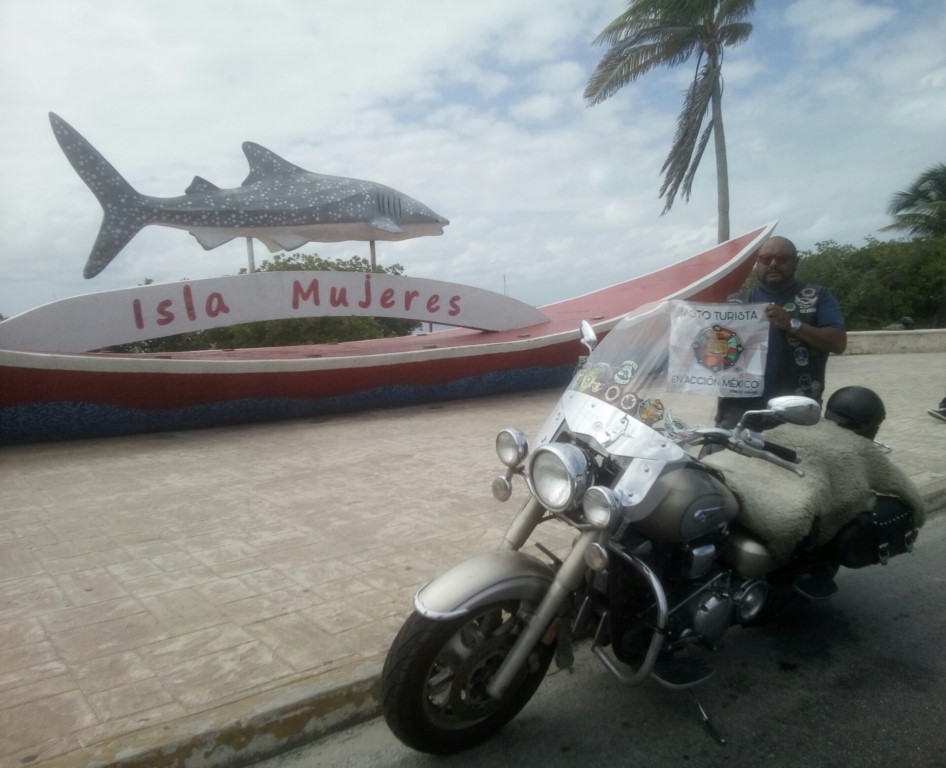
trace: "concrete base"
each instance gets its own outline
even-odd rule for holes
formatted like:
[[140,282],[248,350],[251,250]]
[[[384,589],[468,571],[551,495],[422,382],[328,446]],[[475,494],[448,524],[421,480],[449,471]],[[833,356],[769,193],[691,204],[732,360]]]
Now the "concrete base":
[[849,332],[847,336],[848,343],[845,354],[851,355],[866,354],[884,354],[918,352],[946,352],[946,329],[929,329],[931,330]]

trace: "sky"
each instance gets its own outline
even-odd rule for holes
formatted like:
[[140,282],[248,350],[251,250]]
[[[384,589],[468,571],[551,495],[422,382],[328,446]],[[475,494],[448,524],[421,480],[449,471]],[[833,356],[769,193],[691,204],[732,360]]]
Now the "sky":
[[[254,141],[309,171],[376,181],[414,197],[451,221],[443,236],[377,243],[379,264],[402,264],[406,275],[466,283],[541,306],[654,271],[713,246],[717,236],[715,162],[710,149],[704,157],[689,202],[680,199],[662,216],[661,172],[694,63],[652,72],[598,106],[587,107],[582,92],[604,50],[592,41],[626,6],[626,0],[317,0],[0,0],[0,314],[9,317],[61,298],[138,285],[235,274],[248,263],[242,238],[206,252],[186,231],[149,225],[97,277],[87,281],[81,274],[102,219],[101,207],[64,157],[51,132],[47,113],[56,112],[85,136],[141,194],[163,197],[179,196],[197,174],[221,187],[239,187],[248,172],[241,142]],[[946,155],[946,3],[936,0],[758,0],[749,41],[725,51],[723,108],[729,161],[732,237],[778,219],[777,231],[805,250],[829,240],[854,245],[901,236],[878,230],[892,220],[885,211],[892,195]],[[298,250],[331,259],[370,255],[367,242],[310,243]],[[270,255],[256,242],[256,263]]]

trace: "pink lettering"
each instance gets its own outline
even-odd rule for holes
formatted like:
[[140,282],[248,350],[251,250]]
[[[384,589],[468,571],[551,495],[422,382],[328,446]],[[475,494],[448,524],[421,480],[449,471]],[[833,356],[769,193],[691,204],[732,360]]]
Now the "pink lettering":
[[187,317],[192,321],[196,320],[196,315],[191,288],[188,284],[183,287],[183,295]]
[[347,290],[344,286],[340,288],[333,286],[330,291],[330,303],[332,307],[349,306],[347,295]]
[[156,324],[163,326],[173,322],[176,316],[169,310],[173,302],[169,298],[160,302],[157,306],[156,310],[159,317]]
[[366,273],[364,279],[364,299],[359,301],[358,305],[363,308],[368,308],[371,304],[371,287],[370,283],[371,277],[371,273]]
[[229,309],[222,295],[218,292],[213,292],[208,297],[205,304],[205,311],[208,317],[214,318],[221,314],[229,313]]
[[317,279],[313,279],[305,290],[297,279],[293,282],[292,309],[298,309],[301,302],[311,299],[315,306],[320,306],[319,291],[319,283]]

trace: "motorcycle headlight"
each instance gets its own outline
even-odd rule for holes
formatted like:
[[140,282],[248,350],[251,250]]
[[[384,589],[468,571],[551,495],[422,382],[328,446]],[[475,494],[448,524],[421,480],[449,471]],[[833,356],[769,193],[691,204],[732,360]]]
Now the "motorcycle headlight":
[[506,428],[499,432],[496,439],[496,451],[501,462],[508,467],[516,467],[528,456],[529,446],[528,441],[523,431],[513,428]]
[[600,529],[608,529],[616,518],[620,510],[620,503],[615,493],[609,488],[601,486],[592,486],[584,495],[582,502],[584,516],[588,523]]
[[592,473],[589,459],[581,449],[574,445],[562,443],[552,443],[541,447],[534,452],[530,464],[530,472],[533,488],[540,502],[549,510],[555,512],[563,512],[575,508],[590,483]]

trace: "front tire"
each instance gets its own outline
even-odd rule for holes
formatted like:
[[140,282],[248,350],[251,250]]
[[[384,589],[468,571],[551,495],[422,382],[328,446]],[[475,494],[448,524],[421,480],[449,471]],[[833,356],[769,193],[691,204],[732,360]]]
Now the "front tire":
[[394,641],[383,666],[381,703],[388,726],[403,743],[420,751],[437,754],[455,753],[481,743],[496,733],[524,707],[543,679],[554,653],[554,644],[540,643],[529,657],[523,669],[499,700],[491,698],[485,688],[524,627],[523,608],[532,608],[515,600],[487,606],[469,615],[446,621],[433,620],[415,612],[405,622]]

